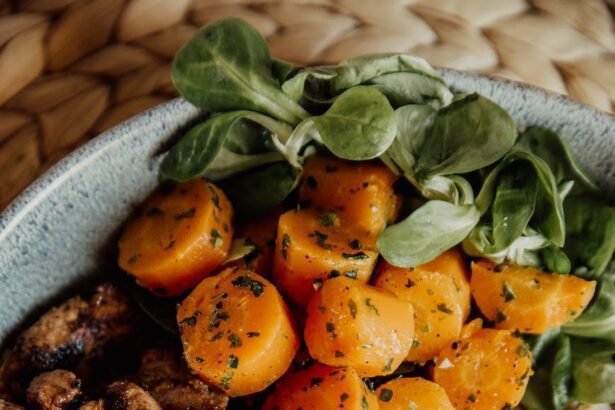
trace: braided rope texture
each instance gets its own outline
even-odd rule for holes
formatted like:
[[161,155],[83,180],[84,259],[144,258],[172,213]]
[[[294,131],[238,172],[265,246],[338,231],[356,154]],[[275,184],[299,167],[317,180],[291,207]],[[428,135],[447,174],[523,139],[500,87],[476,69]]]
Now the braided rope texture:
[[241,17],[253,25],[267,38],[273,55],[300,65],[333,63],[358,54],[381,52],[406,52],[426,58],[432,65],[489,73],[536,85],[612,112],[615,104],[615,36],[613,32],[614,0],[235,0],[0,0],[0,206],[0,210],[34,178],[81,143],[125,119],[175,96],[169,73],[170,62],[175,52],[203,24],[228,16]]

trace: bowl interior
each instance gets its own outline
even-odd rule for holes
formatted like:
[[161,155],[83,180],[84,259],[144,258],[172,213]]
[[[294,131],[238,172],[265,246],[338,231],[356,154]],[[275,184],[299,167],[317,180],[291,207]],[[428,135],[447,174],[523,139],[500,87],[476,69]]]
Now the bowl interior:
[[[156,185],[161,146],[200,115],[198,110],[183,100],[177,99],[146,112],[110,130],[71,154],[34,183],[0,216],[0,342],[23,322],[28,315],[70,286],[113,264],[102,251],[126,218],[134,208]],[[450,70],[440,70],[450,85],[459,91],[476,91],[496,101],[506,108],[522,127],[529,124],[545,126],[562,134],[570,144],[577,157],[611,198],[615,198],[615,117],[538,89],[507,81]]]

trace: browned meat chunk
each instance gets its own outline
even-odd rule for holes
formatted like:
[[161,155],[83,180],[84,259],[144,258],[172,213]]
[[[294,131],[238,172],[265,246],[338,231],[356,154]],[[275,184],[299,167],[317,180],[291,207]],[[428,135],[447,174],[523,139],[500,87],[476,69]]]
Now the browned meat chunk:
[[109,386],[103,400],[103,410],[162,410],[160,406],[152,396],[134,383],[126,382],[116,382]]
[[171,349],[149,349],[143,354],[139,375],[142,385],[160,404],[164,409],[171,410],[212,410],[225,409],[228,404],[228,397],[222,392],[204,383],[191,375],[178,354]]
[[81,398],[81,383],[74,373],[64,370],[56,370],[43,373],[33,379],[28,388],[26,393],[28,404],[34,408],[42,410],[60,410],[67,409]]
[[0,399],[0,410],[24,410],[24,408],[23,407],[9,402],[4,400]]
[[0,367],[0,390],[7,390],[20,393],[31,377],[41,372],[61,368],[72,369],[86,359],[99,355],[110,342],[117,341],[135,332],[135,314],[128,303],[128,299],[114,286],[110,284],[99,285],[92,297],[88,301],[77,295],[41,316],[38,321],[20,335],[16,345],[6,356],[4,362]]

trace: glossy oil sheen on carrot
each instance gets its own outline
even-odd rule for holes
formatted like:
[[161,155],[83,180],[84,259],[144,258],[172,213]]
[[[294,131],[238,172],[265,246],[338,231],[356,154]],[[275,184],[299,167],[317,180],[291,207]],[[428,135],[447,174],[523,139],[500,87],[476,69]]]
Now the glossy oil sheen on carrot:
[[138,283],[161,296],[177,295],[189,289],[217,268],[225,259],[232,242],[233,228],[231,223],[233,213],[231,204],[223,192],[211,183],[203,179],[197,179],[189,182],[172,185],[164,185],[145,201],[138,216],[128,223],[119,241],[119,266],[137,279]]
[[230,268],[215,276],[209,277],[202,281],[179,306],[177,316],[185,358],[189,366],[196,375],[208,383],[214,384],[232,397],[245,395],[262,391],[286,372],[298,348],[299,342],[288,309],[276,288],[263,277],[253,272],[237,268]]

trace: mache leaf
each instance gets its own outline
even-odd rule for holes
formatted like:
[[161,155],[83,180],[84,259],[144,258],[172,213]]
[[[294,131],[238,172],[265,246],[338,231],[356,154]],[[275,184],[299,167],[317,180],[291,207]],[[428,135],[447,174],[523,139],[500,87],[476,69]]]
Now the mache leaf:
[[451,248],[461,242],[478,222],[480,216],[477,209],[472,205],[456,205],[445,201],[433,200],[424,204],[402,221],[385,229],[377,240],[378,248],[384,259],[392,265],[402,267],[414,267],[432,260],[446,250]]
[[250,110],[263,113],[293,125],[297,124],[309,115],[305,110],[282,91],[278,79],[288,68],[272,61],[266,42],[254,28],[242,20],[234,18],[229,18],[210,23],[198,31],[177,53],[172,63],[172,78],[175,86],[182,96],[195,105],[210,111]]

